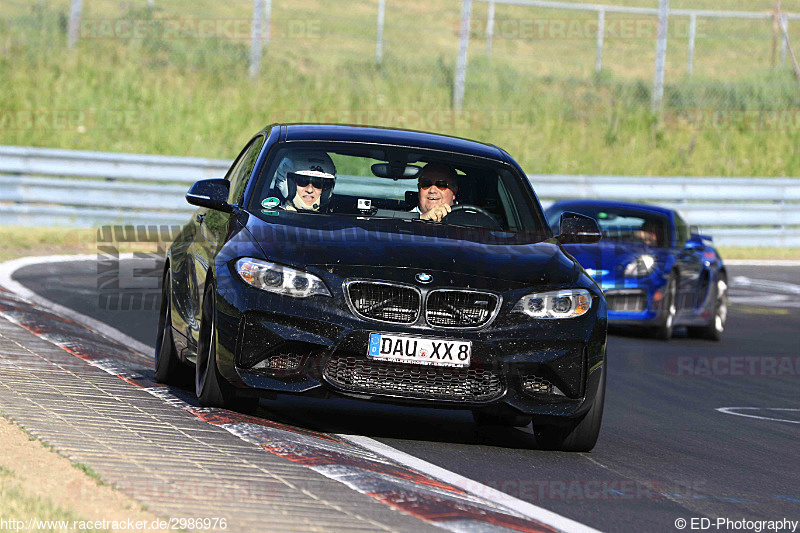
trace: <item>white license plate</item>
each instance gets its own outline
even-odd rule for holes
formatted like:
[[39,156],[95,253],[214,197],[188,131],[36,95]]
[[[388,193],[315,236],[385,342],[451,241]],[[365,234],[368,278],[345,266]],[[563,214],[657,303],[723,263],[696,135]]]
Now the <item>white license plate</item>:
[[380,333],[371,333],[369,343],[367,355],[369,358],[395,362],[426,365],[460,367],[469,367],[471,358],[471,341],[463,341],[441,340],[411,336]]

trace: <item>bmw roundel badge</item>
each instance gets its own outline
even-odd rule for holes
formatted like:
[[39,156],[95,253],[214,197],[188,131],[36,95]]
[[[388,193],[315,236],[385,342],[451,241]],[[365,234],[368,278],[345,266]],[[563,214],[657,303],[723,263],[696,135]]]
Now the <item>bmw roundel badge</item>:
[[418,282],[425,284],[432,282],[433,278],[431,274],[425,273],[418,273],[415,277]]

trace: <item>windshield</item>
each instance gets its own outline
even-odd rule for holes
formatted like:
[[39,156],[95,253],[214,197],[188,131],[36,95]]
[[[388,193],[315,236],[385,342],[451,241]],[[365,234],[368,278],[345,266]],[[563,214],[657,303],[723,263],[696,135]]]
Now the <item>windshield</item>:
[[[421,224],[437,224],[454,228],[465,228],[473,235],[478,229],[502,240],[523,236],[528,243],[549,237],[549,233],[538,210],[538,205],[512,169],[503,163],[456,154],[428,151],[423,149],[342,143],[318,143],[298,142],[280,145],[271,153],[261,172],[248,204],[248,210],[261,218],[278,216],[329,217],[357,217],[361,226],[363,220],[380,219],[382,228],[392,227],[385,222],[393,219],[398,225]],[[446,203],[449,213],[438,220],[427,212]]]
[[553,230],[557,234],[561,216],[564,212],[573,212],[594,218],[599,226],[604,240],[623,242],[643,243],[651,246],[664,247],[670,242],[669,233],[669,222],[666,217],[645,211],[627,208],[616,208],[605,206],[586,206],[582,205],[547,209],[547,220]]

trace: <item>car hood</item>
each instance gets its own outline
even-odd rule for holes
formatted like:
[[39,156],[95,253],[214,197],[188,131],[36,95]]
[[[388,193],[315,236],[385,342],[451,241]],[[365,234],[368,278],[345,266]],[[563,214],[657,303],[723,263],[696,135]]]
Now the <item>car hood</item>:
[[[543,242],[528,244],[484,244],[474,241],[451,238],[454,230],[416,222],[407,225],[409,231],[399,231],[397,220],[353,219],[305,215],[302,225],[272,224],[251,216],[245,221],[245,226],[262,250],[268,260],[300,268],[319,266],[344,268],[353,266],[368,267],[365,271],[376,272],[375,268],[399,268],[446,272],[517,282],[526,285],[562,285],[574,282],[579,271],[575,263],[552,242]],[[424,229],[424,233],[412,230],[411,227]]]

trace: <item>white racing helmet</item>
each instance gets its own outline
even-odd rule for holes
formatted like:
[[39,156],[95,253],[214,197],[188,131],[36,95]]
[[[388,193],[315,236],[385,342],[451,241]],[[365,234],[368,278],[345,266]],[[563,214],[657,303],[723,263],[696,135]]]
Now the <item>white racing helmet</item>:
[[[274,187],[283,197],[284,200],[289,201],[294,197],[295,191],[289,189],[289,174],[301,171],[313,171],[328,174],[334,177],[335,182],[336,169],[334,164],[328,154],[322,151],[297,151],[284,158],[279,165],[276,171]],[[331,195],[333,184],[331,182],[331,186],[324,189],[321,201],[322,206],[326,205]],[[325,184],[329,181],[325,179]]]

